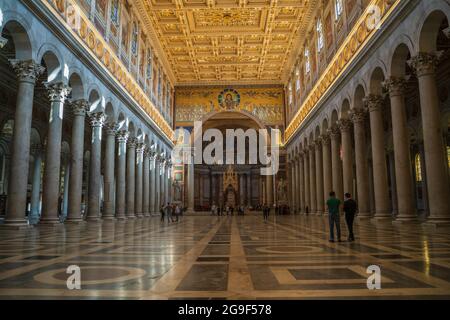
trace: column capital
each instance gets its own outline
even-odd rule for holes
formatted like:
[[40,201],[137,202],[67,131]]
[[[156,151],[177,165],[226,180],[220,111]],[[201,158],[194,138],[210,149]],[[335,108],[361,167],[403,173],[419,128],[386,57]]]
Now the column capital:
[[408,61],[408,65],[415,70],[416,73],[419,78],[423,76],[429,75],[435,73],[439,62],[443,54],[443,50],[438,52],[430,53],[426,53],[422,52],[413,57]]
[[119,124],[115,122],[110,122],[112,123],[106,123],[105,126],[106,134],[109,136],[114,136],[118,133],[119,129]]
[[364,98],[363,101],[367,107],[368,111],[371,112],[381,111],[384,101],[383,97],[380,95],[372,94],[370,94]]
[[90,104],[87,100],[83,99],[81,99],[79,100],[74,101],[70,104],[71,106],[72,114],[75,116],[85,116],[89,109]]
[[335,125],[327,130],[327,131],[329,135],[332,140],[338,139],[340,136],[340,130],[338,125]]
[[128,138],[129,136],[129,132],[126,130],[118,130],[116,134],[116,138],[119,143],[127,143]]
[[34,84],[39,76],[45,71],[45,68],[39,64],[36,63],[32,60],[23,60],[11,59],[9,61],[17,77],[19,82],[29,82]]
[[404,95],[406,90],[408,81],[410,77],[411,76],[402,77],[398,77],[392,76],[388,78],[382,83],[382,84],[385,89],[389,92],[390,97],[400,96]]
[[132,148],[136,148],[138,142],[137,138],[133,137],[129,137],[127,143],[127,147],[128,149]]
[[61,82],[58,82],[54,83],[46,83],[44,84],[47,90],[48,97],[51,103],[52,102],[59,102],[64,103],[66,99],[71,92],[71,88],[65,84]]
[[350,117],[354,124],[363,124],[366,118],[366,110],[363,108],[355,108],[350,110]]
[[8,41],[6,38],[0,36],[0,49],[4,47]]
[[352,126],[352,124],[351,120],[347,119],[340,119],[338,123],[339,128],[342,133],[346,133],[350,131]]
[[322,145],[322,141],[320,135],[313,143],[315,147],[316,150],[320,150],[320,149]]
[[146,147],[145,143],[141,142],[137,142],[136,145],[136,152],[140,154],[143,154]]
[[321,144],[326,146],[330,146],[331,141],[330,136],[328,133],[326,133],[322,134],[319,138],[321,140]]
[[89,113],[89,118],[90,124],[93,128],[98,127],[100,128],[104,126],[106,120],[106,116],[104,112],[95,112],[93,113]]

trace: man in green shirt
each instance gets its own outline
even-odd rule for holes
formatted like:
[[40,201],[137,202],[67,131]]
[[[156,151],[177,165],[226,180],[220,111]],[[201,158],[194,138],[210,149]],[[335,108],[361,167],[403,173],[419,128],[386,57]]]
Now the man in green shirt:
[[334,242],[334,225],[337,225],[336,226],[338,241],[341,242],[340,218],[339,209],[341,203],[339,199],[336,198],[336,194],[333,191],[329,193],[330,197],[327,201],[327,205],[329,216],[330,242]]

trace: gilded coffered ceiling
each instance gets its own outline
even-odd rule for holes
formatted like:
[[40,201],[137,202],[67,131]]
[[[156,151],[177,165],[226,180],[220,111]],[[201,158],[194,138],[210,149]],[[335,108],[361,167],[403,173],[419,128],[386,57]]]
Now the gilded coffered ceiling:
[[288,66],[291,53],[304,35],[304,31],[319,0],[135,0],[135,4],[143,15],[143,20],[149,30],[159,41],[170,65],[178,85],[221,84],[232,82],[236,84],[281,83],[283,79],[283,73]]

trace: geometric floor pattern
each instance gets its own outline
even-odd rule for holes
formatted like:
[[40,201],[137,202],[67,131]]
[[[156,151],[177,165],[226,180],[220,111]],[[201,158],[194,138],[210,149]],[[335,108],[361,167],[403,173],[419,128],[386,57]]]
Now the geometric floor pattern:
[[[160,223],[159,217],[121,221],[104,221],[79,225],[41,226],[24,230],[0,230],[0,299],[303,299],[450,299],[450,234],[448,229],[428,230],[418,225],[394,226],[390,223],[373,224],[369,221],[357,221],[355,228],[356,242],[329,243],[327,217],[307,216],[272,216],[266,224],[260,214],[226,217],[196,216],[183,217],[179,223]],[[81,267],[81,290],[68,290],[66,284],[67,276],[66,270],[71,264]],[[381,290],[367,290],[367,267],[371,265],[378,265],[381,271]],[[341,223],[344,240],[346,236],[345,224]]]

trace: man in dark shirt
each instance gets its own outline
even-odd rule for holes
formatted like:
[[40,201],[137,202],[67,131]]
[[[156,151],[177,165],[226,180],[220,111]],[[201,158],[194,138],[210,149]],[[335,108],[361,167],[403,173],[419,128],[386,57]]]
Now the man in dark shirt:
[[334,191],[330,192],[330,197],[326,202],[328,210],[329,216],[330,242],[334,242],[334,225],[337,225],[336,226],[338,241],[341,242],[340,218],[339,209],[341,203],[339,199],[336,198],[336,195]]
[[345,217],[349,234],[348,239],[350,242],[354,241],[353,224],[355,216],[357,209],[357,205],[356,201],[351,198],[351,194],[350,193],[346,193],[344,202],[343,209],[345,213]]

